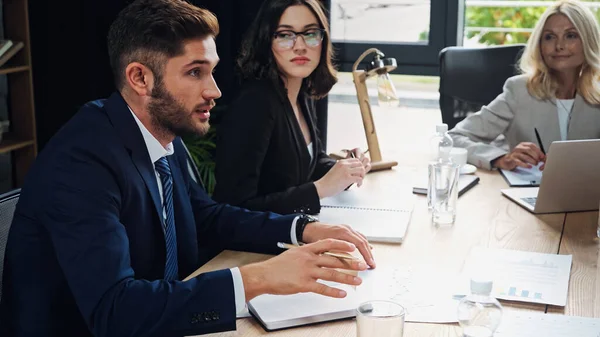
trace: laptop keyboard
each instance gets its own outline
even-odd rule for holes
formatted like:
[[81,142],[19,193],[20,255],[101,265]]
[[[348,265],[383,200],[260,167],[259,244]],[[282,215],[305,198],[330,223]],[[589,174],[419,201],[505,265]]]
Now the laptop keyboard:
[[534,207],[536,203],[537,197],[525,197],[520,199],[527,203]]

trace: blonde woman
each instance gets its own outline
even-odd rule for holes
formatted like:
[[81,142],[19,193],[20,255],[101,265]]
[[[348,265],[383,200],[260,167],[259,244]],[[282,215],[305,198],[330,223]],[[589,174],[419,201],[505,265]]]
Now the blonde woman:
[[[529,168],[542,162],[542,170],[546,157],[536,137],[535,130],[538,131],[544,149],[548,150],[552,141],[600,138],[600,35],[597,22],[592,12],[579,1],[565,0],[557,2],[546,10],[536,25],[520,61],[521,75],[509,78],[504,85],[503,93],[480,111],[466,118],[450,131],[455,146],[467,149],[469,163],[487,169],[498,168],[511,170],[520,167]],[[501,148],[490,144],[500,135],[504,135],[508,148]]]

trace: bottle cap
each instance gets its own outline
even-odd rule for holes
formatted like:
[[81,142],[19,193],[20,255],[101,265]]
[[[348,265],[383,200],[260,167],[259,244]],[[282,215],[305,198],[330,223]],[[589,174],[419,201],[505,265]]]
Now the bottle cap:
[[436,132],[441,133],[447,132],[448,130],[448,125],[444,123],[442,124],[437,124],[436,127]]
[[470,285],[471,293],[475,295],[490,295],[492,291],[493,286],[493,282],[491,279],[478,277],[479,278],[473,277],[475,278],[471,278]]

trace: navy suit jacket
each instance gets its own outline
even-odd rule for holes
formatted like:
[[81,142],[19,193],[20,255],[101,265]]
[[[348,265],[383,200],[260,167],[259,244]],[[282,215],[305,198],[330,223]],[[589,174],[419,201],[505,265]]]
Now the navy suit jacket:
[[[203,274],[187,282],[162,280],[165,262],[165,244],[161,221],[162,211],[155,171],[139,128],[120,94],[116,93],[107,99],[88,103],[56,134],[37,158],[23,187],[9,235],[6,252],[2,302],[0,306],[0,336],[170,336],[193,335],[235,329],[235,300],[232,276],[228,269]],[[180,279],[184,278],[206,261],[206,247],[273,253],[281,252],[276,246],[277,241],[290,242],[291,216],[255,212],[214,202],[188,173],[185,150],[179,138],[174,140],[175,154],[168,158],[174,180],[174,202]]]

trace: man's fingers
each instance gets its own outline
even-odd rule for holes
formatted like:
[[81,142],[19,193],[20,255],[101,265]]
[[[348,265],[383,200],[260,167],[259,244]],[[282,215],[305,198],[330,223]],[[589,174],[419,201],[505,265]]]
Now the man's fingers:
[[334,282],[350,285],[354,286],[362,284],[362,280],[360,277],[341,272],[334,269],[324,268],[319,268],[315,269],[311,276],[315,279],[317,279]]
[[343,290],[327,286],[321,283],[315,282],[313,282],[313,284],[309,286],[307,290],[314,293],[320,294],[326,296],[338,298],[342,298],[346,296],[346,292]]
[[373,268],[375,267],[375,263],[370,246],[367,239],[362,235],[355,231],[350,228],[345,228],[348,232],[344,239],[354,244],[361,254],[367,263]]
[[354,251],[356,248],[354,244],[346,241],[334,239],[324,239],[311,244],[305,245],[305,247],[308,247],[310,251],[316,254],[320,254],[324,252],[333,250],[337,251],[350,252]]
[[367,269],[367,265],[361,260],[355,259],[357,260],[345,259],[331,256],[327,255],[322,255],[317,258],[316,263],[319,267],[346,269],[362,271]]

